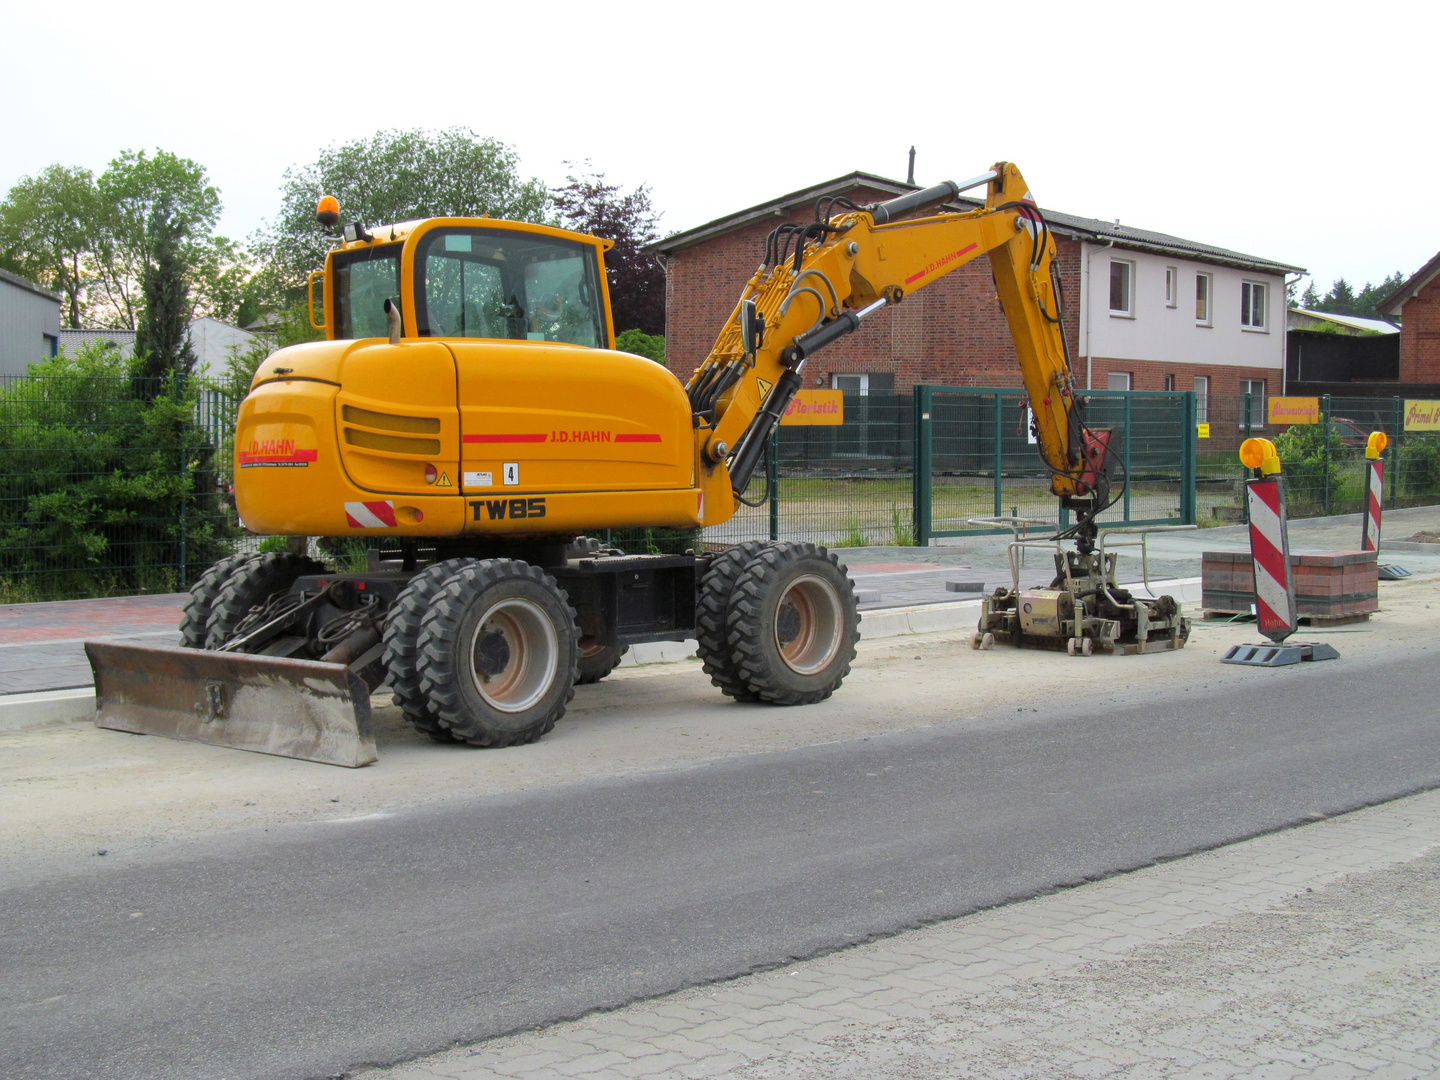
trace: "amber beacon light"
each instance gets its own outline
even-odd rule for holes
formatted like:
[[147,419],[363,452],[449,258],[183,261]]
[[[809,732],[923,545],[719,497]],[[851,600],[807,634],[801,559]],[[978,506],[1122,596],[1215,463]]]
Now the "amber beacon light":
[[316,215],[319,222],[322,226],[331,227],[338,223],[340,215],[338,201],[333,195],[324,195],[318,200]]

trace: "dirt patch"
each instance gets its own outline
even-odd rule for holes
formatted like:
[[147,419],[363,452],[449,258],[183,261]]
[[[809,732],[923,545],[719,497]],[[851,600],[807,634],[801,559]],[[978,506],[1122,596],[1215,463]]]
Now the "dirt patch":
[[1422,543],[1440,543],[1440,531],[1422,530],[1407,538],[1407,542]]

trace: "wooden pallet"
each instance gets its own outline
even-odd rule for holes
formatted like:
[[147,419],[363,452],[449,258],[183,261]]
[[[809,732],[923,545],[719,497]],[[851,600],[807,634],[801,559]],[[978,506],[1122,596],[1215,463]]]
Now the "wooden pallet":
[[[1332,615],[1305,613],[1298,613],[1297,623],[1318,627],[1334,626],[1368,621],[1374,612],[1356,612]],[[1213,620],[1232,619],[1238,616],[1253,616],[1250,610],[1242,612],[1207,609],[1202,612],[1203,619],[1208,621]]]

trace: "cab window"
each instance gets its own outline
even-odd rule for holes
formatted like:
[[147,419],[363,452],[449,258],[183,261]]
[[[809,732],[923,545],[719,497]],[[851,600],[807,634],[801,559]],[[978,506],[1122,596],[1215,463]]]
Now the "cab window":
[[338,339],[353,339],[388,336],[389,329],[384,307],[384,299],[399,300],[400,259],[401,244],[394,244],[335,254],[331,259],[335,281],[335,302]]
[[449,227],[430,231],[420,239],[417,249],[417,319],[419,336],[549,341],[600,348],[608,344],[599,289],[599,265],[592,245],[533,233],[497,229]]

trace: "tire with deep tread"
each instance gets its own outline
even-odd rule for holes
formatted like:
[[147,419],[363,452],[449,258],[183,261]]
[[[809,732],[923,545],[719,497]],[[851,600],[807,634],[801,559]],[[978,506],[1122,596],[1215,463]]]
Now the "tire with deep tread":
[[566,559],[576,559],[595,556],[607,550],[600,539],[581,535],[575,538],[571,543],[566,546],[565,555]]
[[433,599],[445,582],[457,571],[474,560],[461,557],[433,564],[416,573],[401,592],[390,611],[384,631],[382,661],[393,695],[394,703],[401,709],[405,719],[420,732],[438,742],[448,743],[454,741],[452,734],[438,720],[422,687],[417,669],[418,643],[422,621]]
[[[851,579],[829,550],[810,543],[783,543],[765,547],[749,562],[735,583],[727,616],[727,639],[738,676],[759,700],[782,705],[812,704],[828,698],[843,681],[856,654],[860,620]],[[811,640],[816,648],[809,656],[787,659],[785,648]],[[792,636],[781,641],[788,626]],[[803,614],[804,607],[812,608],[812,615]],[[810,671],[798,666],[802,659]],[[795,632],[792,622],[802,628]]]
[[185,648],[204,649],[206,645],[208,619],[213,605],[228,578],[238,566],[256,557],[255,552],[244,552],[221,559],[208,568],[192,586],[179,623],[180,645]]
[[207,648],[216,649],[227,641],[252,608],[265,603],[274,593],[287,591],[297,578],[305,575],[326,573],[324,565],[306,556],[284,552],[261,554],[235,568],[221,588],[212,606],[207,622]]
[[769,543],[762,541],[750,541],[735,546],[716,556],[702,579],[697,601],[696,622],[697,651],[705,673],[711,677],[712,684],[737,701],[753,701],[758,699],[737,672],[728,641],[727,618],[734,585],[746,567]]
[[578,651],[576,685],[588,685],[598,683],[610,674],[619,664],[623,656],[628,650],[629,646],[598,646],[588,650],[583,648]]
[[[574,695],[579,633],[575,612],[555,580],[538,567],[513,559],[492,559],[469,563],[446,580],[435,596],[423,620],[418,643],[417,669],[423,690],[439,722],[459,740],[474,746],[501,747],[535,742],[553,728]],[[483,697],[474,668],[485,620],[502,604],[519,605],[531,617],[554,632],[552,661],[537,666],[533,703],[505,712]],[[503,652],[497,660],[507,672],[513,656],[509,636],[492,630],[491,638],[498,634]]]

